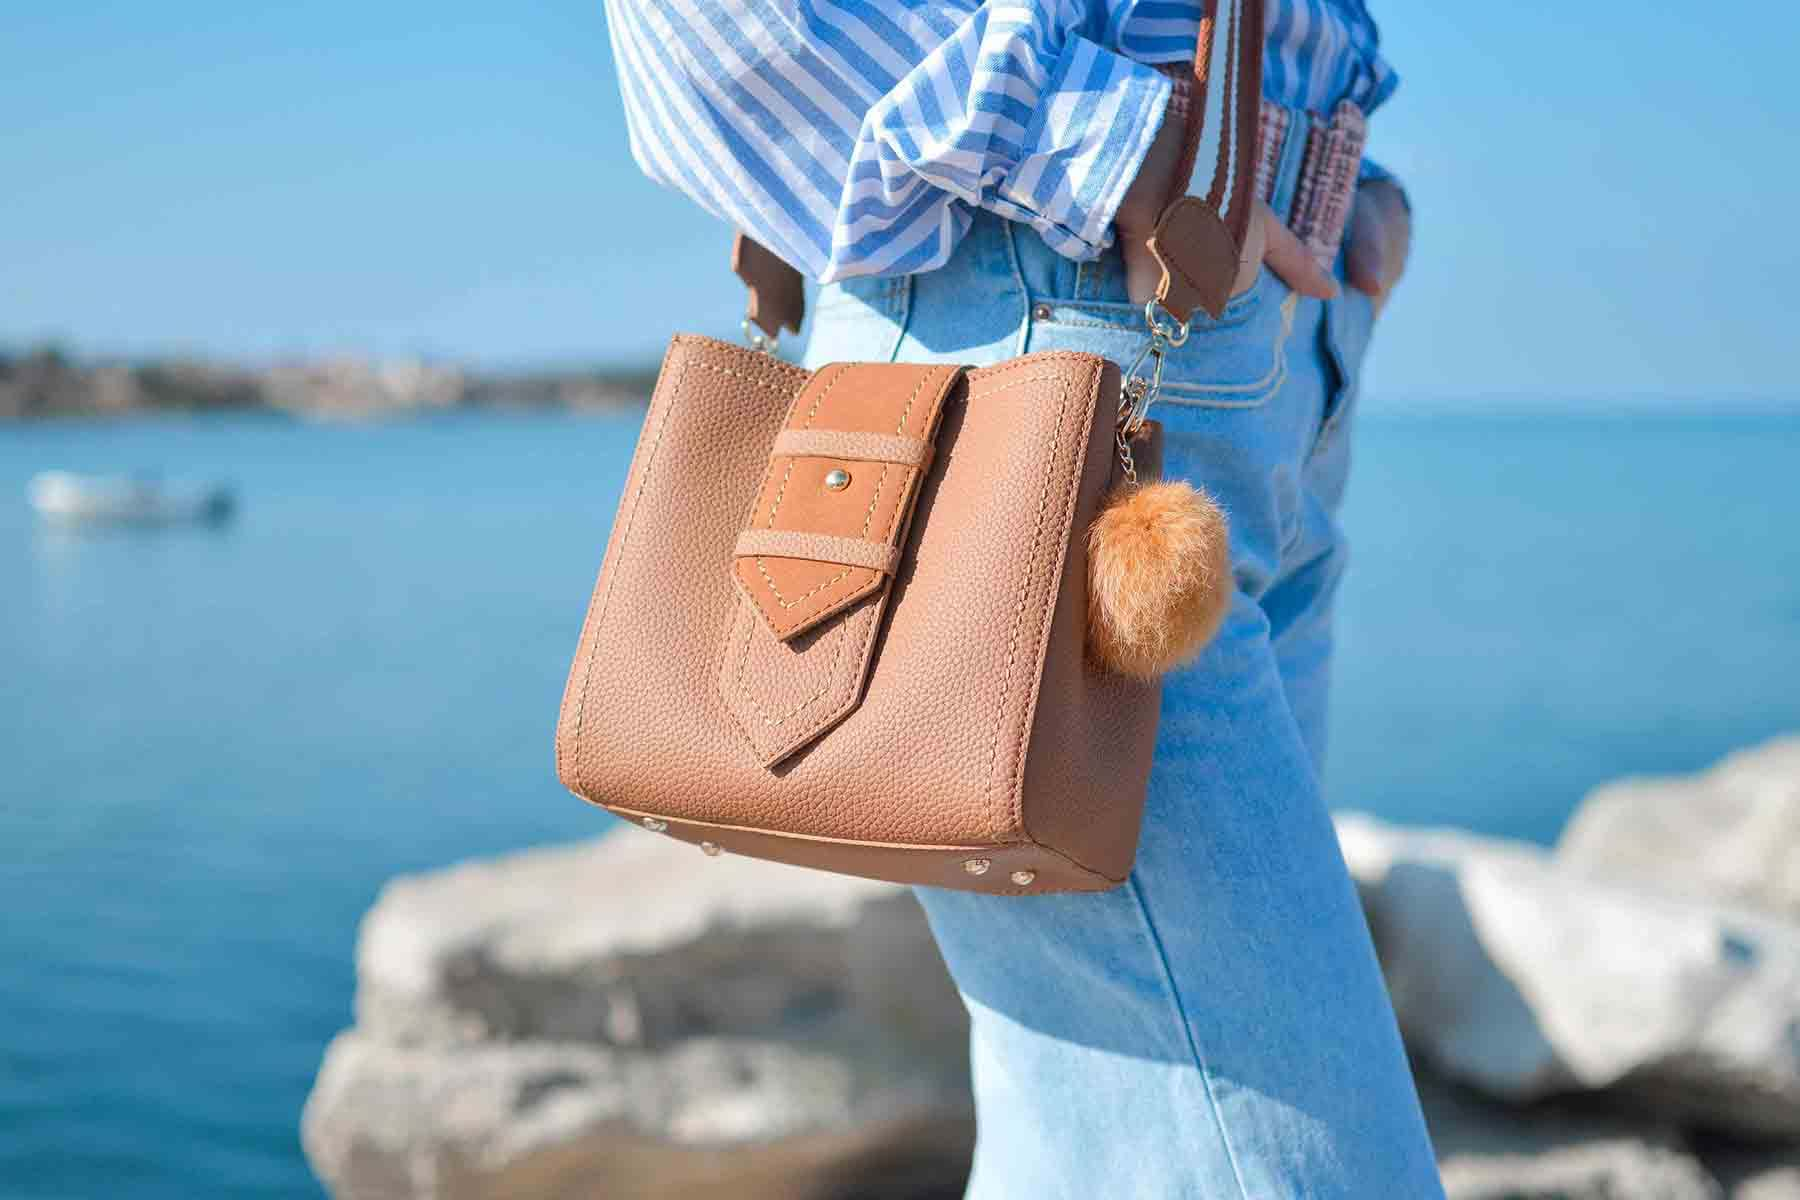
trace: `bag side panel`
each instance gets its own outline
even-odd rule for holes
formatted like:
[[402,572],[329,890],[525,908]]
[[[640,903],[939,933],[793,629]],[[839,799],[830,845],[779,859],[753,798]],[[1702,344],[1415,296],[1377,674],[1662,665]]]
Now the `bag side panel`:
[[[1134,860],[1161,706],[1161,684],[1134,680],[1097,666],[1085,652],[1087,620],[1087,533],[1114,484],[1116,455],[1110,422],[1101,421],[1092,430],[1071,520],[1068,553],[1041,660],[1041,683],[1020,783],[1024,827],[1029,836],[1114,882],[1123,881]],[[1117,397],[1118,369],[1109,362],[1099,385],[1102,397]],[[1144,477],[1152,477],[1160,462],[1160,450],[1140,447]]]

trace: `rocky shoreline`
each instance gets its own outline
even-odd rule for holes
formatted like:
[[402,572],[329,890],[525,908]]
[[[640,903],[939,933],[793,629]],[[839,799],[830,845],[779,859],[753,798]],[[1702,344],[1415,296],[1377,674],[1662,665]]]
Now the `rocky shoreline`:
[[[704,860],[680,843],[629,833],[393,881],[365,920],[359,946],[356,1024],[330,1045],[302,1122],[312,1166],[336,1197],[656,1197],[806,1200],[933,1200],[958,1196],[972,1136],[962,1012],[912,897],[901,888],[737,859]],[[1452,1200],[1800,1200],[1800,737],[1749,750],[1696,777],[1615,783],[1588,799],[1554,850],[1449,831],[1406,830],[1348,813],[1338,823],[1407,1042]]]
[[264,411],[310,417],[352,419],[464,407],[611,408],[642,405],[653,388],[654,366],[508,373],[481,373],[453,365],[406,360],[380,361],[340,357],[255,367],[184,358],[136,362],[79,362],[52,347],[14,354],[0,352],[0,420],[77,416],[110,416],[156,412]]

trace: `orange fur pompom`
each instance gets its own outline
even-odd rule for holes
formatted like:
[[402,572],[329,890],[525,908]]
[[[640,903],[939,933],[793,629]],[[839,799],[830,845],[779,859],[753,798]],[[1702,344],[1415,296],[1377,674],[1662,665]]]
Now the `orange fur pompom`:
[[1088,534],[1089,607],[1088,648],[1098,664],[1130,676],[1150,680],[1193,659],[1218,630],[1229,606],[1233,589],[1226,517],[1210,497],[1185,481],[1165,481],[1115,491],[1093,523]]

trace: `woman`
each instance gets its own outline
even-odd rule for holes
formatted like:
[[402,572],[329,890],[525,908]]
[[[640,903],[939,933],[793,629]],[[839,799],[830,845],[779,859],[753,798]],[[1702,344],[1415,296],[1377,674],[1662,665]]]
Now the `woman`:
[[[1215,320],[1196,314],[1188,340],[1169,354],[1157,415],[1166,425],[1166,472],[1200,481],[1230,513],[1236,593],[1224,629],[1195,666],[1169,677],[1137,866],[1127,885],[1107,893],[1020,899],[926,890],[920,896],[970,1013],[979,1138],[970,1197],[1435,1197],[1442,1193],[1386,995],[1320,792],[1333,599],[1346,552],[1335,517],[1345,482],[1356,377],[1375,313],[1402,268],[1411,228],[1400,189],[1359,157],[1362,120],[1395,86],[1360,0],[1270,0],[1258,193],[1264,266]],[[1166,200],[1183,191],[1181,121],[1169,118],[1175,65],[1194,56],[1199,0],[839,0],[607,0],[637,161],[824,283],[806,359],[988,362],[1043,348],[1092,351],[1128,364],[1146,345],[1143,305],[1161,275],[1144,242]],[[1328,265],[1336,261],[1353,288],[1342,292]],[[1347,249],[1338,247],[1355,191]]]

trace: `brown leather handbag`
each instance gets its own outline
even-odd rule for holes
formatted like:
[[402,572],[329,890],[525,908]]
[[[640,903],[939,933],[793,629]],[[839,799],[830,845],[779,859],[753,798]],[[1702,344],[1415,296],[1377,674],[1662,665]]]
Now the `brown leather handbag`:
[[[914,884],[1013,893],[1107,889],[1124,881],[1133,862],[1160,705],[1159,685],[1103,669],[1084,650],[1087,610],[1086,534],[1114,483],[1157,466],[1157,426],[1143,419],[1163,347],[1181,338],[1194,308],[1223,309],[1246,241],[1261,61],[1261,0],[1224,0],[1234,28],[1214,44],[1212,11],[1202,27],[1187,145],[1200,145],[1208,75],[1224,80],[1215,110],[1236,117],[1222,133],[1211,194],[1176,199],[1151,240],[1165,274],[1149,316],[1149,366],[1125,385],[1118,365],[1087,353],[1037,353],[983,369],[886,363],[835,363],[810,373],[760,351],[684,334],[670,344],[635,453],[565,691],[556,739],[558,776],[574,793],[647,829],[697,844],[706,854],[735,853]],[[800,281],[781,261],[740,238],[737,267],[752,285],[751,319],[767,336],[800,324]]]

